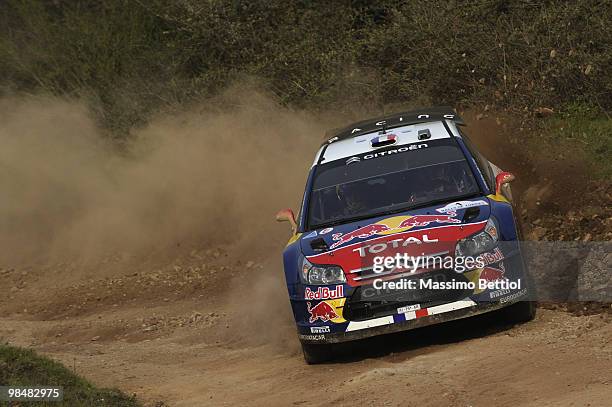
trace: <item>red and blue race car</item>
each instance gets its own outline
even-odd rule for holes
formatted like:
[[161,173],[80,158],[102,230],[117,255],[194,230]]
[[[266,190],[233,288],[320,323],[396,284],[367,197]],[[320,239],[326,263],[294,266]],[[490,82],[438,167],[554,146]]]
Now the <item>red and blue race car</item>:
[[291,222],[293,235],[284,251],[284,269],[288,291],[305,359],[308,363],[317,363],[330,358],[337,343],[449,321],[504,308],[503,313],[512,322],[529,321],[535,314],[531,281],[521,254],[518,223],[515,217],[509,183],[515,176],[499,169],[480,154],[463,131],[463,120],[450,108],[433,108],[359,122],[337,132],[319,148],[309,173],[302,205],[297,220],[290,209],[279,211],[277,220]]

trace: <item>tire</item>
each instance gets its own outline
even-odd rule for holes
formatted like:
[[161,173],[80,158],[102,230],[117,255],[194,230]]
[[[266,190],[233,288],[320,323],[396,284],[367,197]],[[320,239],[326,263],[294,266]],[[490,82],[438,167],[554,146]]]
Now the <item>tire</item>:
[[534,319],[536,314],[536,303],[533,301],[521,301],[502,309],[505,321],[515,324],[528,322]]
[[328,361],[332,358],[332,345],[326,344],[315,345],[302,343],[301,344],[304,358],[307,364],[317,364],[322,363]]
[[[520,301],[501,310],[507,322],[514,324],[518,324],[528,322],[534,319],[536,314],[537,302],[531,300],[536,297],[536,290],[535,283],[526,263],[522,260],[523,270],[523,280],[527,290],[529,301]],[[517,229],[517,233],[521,242],[522,239],[522,226],[519,222]]]

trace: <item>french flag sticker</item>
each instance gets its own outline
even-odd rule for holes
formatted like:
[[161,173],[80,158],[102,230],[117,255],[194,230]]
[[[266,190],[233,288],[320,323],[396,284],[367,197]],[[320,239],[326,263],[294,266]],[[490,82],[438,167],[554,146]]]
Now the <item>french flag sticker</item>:
[[398,137],[394,134],[385,134],[371,139],[371,146],[374,147],[379,147],[389,145],[396,143]]

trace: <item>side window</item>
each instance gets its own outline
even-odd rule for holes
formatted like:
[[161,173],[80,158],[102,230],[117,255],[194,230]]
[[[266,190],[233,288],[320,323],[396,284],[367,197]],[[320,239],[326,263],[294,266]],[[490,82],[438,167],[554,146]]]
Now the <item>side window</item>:
[[487,185],[491,191],[495,191],[495,177],[489,161],[476,149],[474,145],[471,141],[465,134],[466,133],[461,132],[462,137],[463,141],[467,148],[475,159],[478,166],[484,178]]

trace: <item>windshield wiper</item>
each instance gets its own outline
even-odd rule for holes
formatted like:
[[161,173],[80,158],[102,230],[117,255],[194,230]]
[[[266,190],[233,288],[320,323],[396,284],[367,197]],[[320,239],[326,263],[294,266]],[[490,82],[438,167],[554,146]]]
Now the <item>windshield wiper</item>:
[[348,218],[341,218],[336,220],[313,225],[308,225],[310,226],[308,230],[311,230],[338,225],[385,215],[389,215],[409,210],[440,204],[445,202],[472,198],[480,196],[480,192],[474,192],[457,196],[447,197],[429,201],[414,205],[401,206],[401,207],[385,211],[357,216]]
[[473,198],[479,196],[479,192],[472,193],[456,196],[437,199],[410,206],[410,205],[382,212],[377,215],[372,216],[388,215],[408,210],[431,206],[447,202],[456,200]]

